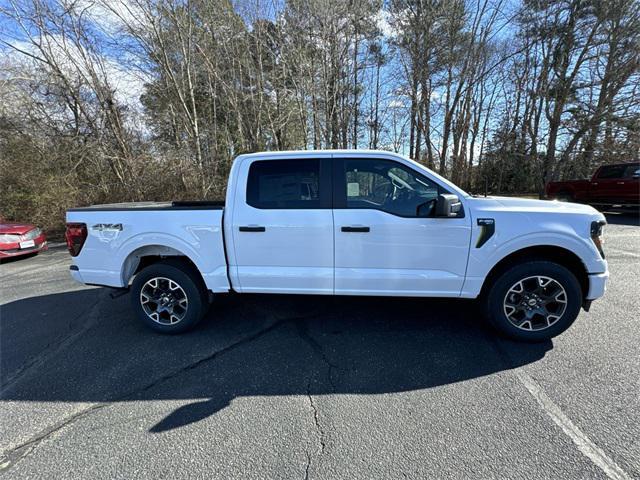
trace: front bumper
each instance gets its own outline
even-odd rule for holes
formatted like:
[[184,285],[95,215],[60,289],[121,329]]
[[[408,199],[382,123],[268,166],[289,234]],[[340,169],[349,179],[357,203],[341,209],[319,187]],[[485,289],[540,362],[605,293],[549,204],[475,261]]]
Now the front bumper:
[[603,296],[606,290],[606,285],[609,278],[609,273],[607,270],[606,272],[597,274],[589,274],[589,289],[586,298],[588,301],[594,300]]
[[8,258],[31,254],[40,252],[48,249],[48,245],[46,239],[41,239],[39,238],[35,240],[35,246],[33,247],[23,249],[19,248],[19,244],[7,244],[0,247],[0,258]]

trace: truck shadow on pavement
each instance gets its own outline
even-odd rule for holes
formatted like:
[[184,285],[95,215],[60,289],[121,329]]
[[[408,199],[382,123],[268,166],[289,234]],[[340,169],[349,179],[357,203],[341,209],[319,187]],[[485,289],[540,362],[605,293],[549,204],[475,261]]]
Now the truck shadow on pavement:
[[428,389],[489,375],[540,360],[553,343],[525,344],[498,339],[483,325],[476,302],[456,300],[429,300],[425,299],[236,295],[223,296],[215,301],[206,319],[192,332],[178,336],[163,336],[147,330],[132,317],[128,296],[112,300],[104,289],[89,289],[17,300],[2,306],[1,325],[2,401],[113,403],[117,402],[167,400],[187,401],[148,429],[152,432],[162,432],[184,426],[212,416],[240,397],[342,395],[374,395]]

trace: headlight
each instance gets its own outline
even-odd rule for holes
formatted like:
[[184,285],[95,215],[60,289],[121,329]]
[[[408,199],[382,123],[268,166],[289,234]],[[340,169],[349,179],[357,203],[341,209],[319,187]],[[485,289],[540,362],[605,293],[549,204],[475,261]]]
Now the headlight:
[[20,235],[10,234],[0,234],[0,243],[18,243],[21,239]]
[[599,252],[604,260],[605,256],[603,249],[604,240],[603,235],[604,231],[604,227],[606,224],[606,220],[601,220],[597,221],[593,221],[591,224],[590,234],[592,240]]
[[41,229],[37,227],[29,231],[24,235],[24,239],[27,240],[31,240],[36,238],[41,235]]

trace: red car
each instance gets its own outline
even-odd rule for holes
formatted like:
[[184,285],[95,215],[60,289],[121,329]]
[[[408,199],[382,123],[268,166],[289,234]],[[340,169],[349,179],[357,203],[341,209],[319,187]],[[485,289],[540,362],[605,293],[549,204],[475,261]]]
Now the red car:
[[0,218],[0,260],[11,257],[37,253],[47,249],[47,242],[45,233],[39,228],[33,225],[20,223],[7,222]]
[[601,166],[597,169],[591,179],[575,180],[556,182],[551,182],[546,185],[546,194],[548,198],[556,198],[560,200],[579,202],[597,206],[607,206],[618,205],[635,207],[640,205],[640,162],[634,162]]

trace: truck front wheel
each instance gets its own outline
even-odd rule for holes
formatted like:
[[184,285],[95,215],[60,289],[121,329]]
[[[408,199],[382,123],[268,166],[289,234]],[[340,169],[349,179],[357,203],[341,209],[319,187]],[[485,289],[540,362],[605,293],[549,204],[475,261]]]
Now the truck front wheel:
[[565,202],[574,202],[575,200],[574,196],[572,193],[565,191],[560,191],[555,197],[558,201]]
[[172,334],[184,332],[194,327],[205,314],[208,305],[205,287],[197,274],[184,262],[169,259],[151,265],[145,268],[135,276],[131,289],[131,299],[133,307],[139,319],[148,327],[158,332]]
[[577,319],[582,303],[582,292],[579,282],[573,273],[563,266],[549,261],[530,261],[516,265],[502,273],[491,286],[485,301],[489,321],[499,331],[509,337],[518,340],[535,342],[550,339],[565,331]]

